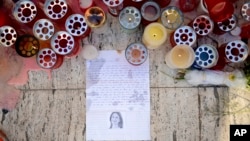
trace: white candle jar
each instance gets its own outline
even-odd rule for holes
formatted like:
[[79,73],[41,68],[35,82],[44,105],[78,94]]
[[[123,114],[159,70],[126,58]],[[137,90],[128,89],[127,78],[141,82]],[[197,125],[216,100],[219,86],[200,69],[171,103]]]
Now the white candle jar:
[[119,17],[119,22],[122,27],[125,31],[130,33],[136,31],[138,28],[140,24],[141,20],[141,16],[140,12],[137,8],[129,6],[130,7],[126,7],[120,12]]
[[228,43],[227,44],[225,48],[225,53],[226,57],[229,62],[237,63],[242,62],[248,57],[249,50],[247,44],[246,45],[243,41],[239,40],[234,40],[236,41],[232,41]]
[[189,26],[183,26],[179,27],[179,28],[175,30],[174,34],[172,34],[171,38],[171,42],[172,46],[183,44],[187,45],[192,46],[196,43],[197,37],[196,32]]
[[57,61],[57,55],[52,49],[48,48],[44,48],[40,50],[37,55],[37,64],[42,68],[46,69],[50,69],[54,67],[56,65]]
[[247,2],[243,4],[241,8],[241,14],[244,19],[248,21],[250,21],[250,2]]

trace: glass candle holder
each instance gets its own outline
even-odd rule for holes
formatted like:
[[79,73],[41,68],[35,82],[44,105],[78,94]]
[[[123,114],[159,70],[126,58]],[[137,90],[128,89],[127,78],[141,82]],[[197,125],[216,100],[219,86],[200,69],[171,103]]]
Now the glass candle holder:
[[166,7],[170,4],[171,0],[153,0],[157,3],[158,3],[161,8],[165,8]]
[[142,24],[147,25],[150,23],[155,22],[158,20],[161,14],[161,10],[159,5],[155,2],[153,1],[149,1],[145,2],[142,6],[140,12],[141,10],[142,20]]
[[229,62],[236,63],[243,62],[248,56],[248,51],[249,53],[248,47],[249,46],[242,41],[240,40],[235,40],[233,41],[232,41],[228,43],[227,44],[225,48],[225,54],[226,58]]
[[17,39],[17,35],[16,31],[13,27],[9,26],[1,26],[0,29],[0,45],[4,47],[10,47],[14,45]]
[[82,52],[81,50],[81,55],[84,59],[89,60],[90,60],[94,59],[98,57],[99,53],[96,47],[92,45],[84,45],[83,48]]
[[47,19],[41,19],[37,21],[36,21],[33,27],[33,32],[34,36],[40,40],[49,40],[53,35],[55,30],[54,27],[53,23]]
[[63,57],[59,55],[58,55],[54,52],[55,51],[49,48],[44,48],[42,49],[38,52],[36,60],[37,60],[37,64],[42,68],[47,69],[55,69],[61,66],[63,62]]
[[19,36],[16,41],[15,46],[16,51],[20,56],[25,57],[31,57],[37,54],[40,48],[39,40],[33,36],[31,35],[21,35],[23,36]]
[[215,22],[219,22],[223,21],[227,19],[232,15],[233,15],[234,11],[234,8],[233,3],[232,3],[228,0],[204,0],[205,3],[208,10],[209,15],[211,19]]
[[142,5],[146,0],[125,0],[124,3],[124,7],[130,6],[137,7],[135,8],[140,9]]
[[125,0],[103,0],[103,1],[108,8],[109,10],[109,12],[111,15],[116,17],[119,16],[120,11],[123,9],[123,1]]
[[233,14],[230,18],[225,20],[221,22],[218,22],[215,24],[213,32],[216,34],[223,34],[227,32],[232,31],[237,25],[237,20],[235,16]]
[[87,24],[91,27],[100,27],[105,23],[106,19],[106,15],[104,11],[99,7],[98,7],[94,6],[96,7],[91,7],[87,9],[85,13],[85,17]]
[[199,2],[199,0],[179,0],[179,6],[181,11],[184,12],[188,12],[192,11],[198,6]]
[[173,69],[186,69],[190,67],[193,63],[195,59],[195,54],[193,48],[187,45],[177,45],[171,49],[166,55],[165,59],[167,66]]
[[195,64],[199,67],[197,68],[206,69],[211,68],[215,66],[217,64],[219,56],[217,49],[213,46],[209,44],[202,44],[204,45],[200,45],[195,51]]
[[74,52],[74,50],[78,50],[79,49],[75,49],[79,46],[75,46],[75,42],[73,36],[67,32],[65,31],[59,31],[57,32],[52,36],[51,41],[51,46],[52,48],[57,54],[65,56],[67,55],[71,55],[72,52]]
[[177,7],[173,6],[168,6],[167,8],[163,9],[163,12],[161,14],[161,21],[162,23],[167,29],[174,30],[181,26],[183,24],[184,18],[183,14]]
[[143,44],[149,49],[156,49],[162,46],[163,46],[166,41],[168,36],[167,37],[167,32],[165,27],[160,23],[154,22],[155,23],[151,23],[145,27],[143,34],[142,39]]
[[201,16],[196,17],[192,24],[193,28],[197,34],[197,35],[204,36],[205,36],[212,32],[214,27],[214,23],[213,22],[208,16],[204,15],[199,15]]
[[147,60],[148,52],[146,48],[143,44],[139,43],[133,43],[131,44],[126,48],[125,53],[126,60],[131,64],[134,65],[140,65],[142,64]]
[[80,14],[73,14],[71,15],[67,18],[67,19],[65,23],[65,28],[67,32],[76,37],[79,37],[84,38],[89,35],[91,30],[87,23],[86,22],[85,17]]
[[241,8],[241,14],[244,19],[248,21],[250,21],[250,2],[247,2],[243,4]]
[[128,7],[126,7],[120,12],[119,17],[119,22],[121,26],[122,26],[125,31],[130,33],[136,31],[136,28],[137,30],[139,26],[141,21],[141,16],[140,12],[137,8],[130,6]]
[[183,44],[187,45],[192,46],[196,43],[197,37],[197,36],[194,30],[189,26],[182,26],[175,30],[175,31],[171,36],[170,42],[172,46],[173,47],[177,45]]

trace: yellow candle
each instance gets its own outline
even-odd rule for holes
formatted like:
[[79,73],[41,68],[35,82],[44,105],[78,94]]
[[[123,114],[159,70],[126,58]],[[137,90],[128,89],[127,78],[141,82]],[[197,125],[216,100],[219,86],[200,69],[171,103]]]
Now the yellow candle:
[[195,55],[194,51],[190,46],[184,45],[177,45],[171,49],[166,55],[165,59],[166,63],[170,68],[175,69],[185,69],[191,66],[193,63],[195,59]]
[[166,42],[167,38],[167,32],[165,27],[160,23],[155,22],[153,23],[152,23],[146,26],[145,30],[144,28],[143,38],[142,36],[142,41],[147,48],[150,49],[154,49],[158,48],[164,44]]

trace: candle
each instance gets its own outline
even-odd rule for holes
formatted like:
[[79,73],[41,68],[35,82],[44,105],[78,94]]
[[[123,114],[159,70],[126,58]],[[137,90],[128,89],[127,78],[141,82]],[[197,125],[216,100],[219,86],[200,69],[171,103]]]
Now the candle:
[[175,30],[175,31],[171,36],[170,42],[173,47],[180,44],[185,44],[191,46],[192,46],[196,43],[197,37],[195,31],[189,26],[182,26]]
[[145,62],[147,58],[148,54],[146,47],[143,44],[139,43],[133,43],[131,44],[126,48],[125,52],[125,56],[128,62],[133,65],[139,65]]
[[167,32],[165,28],[162,24],[155,22],[153,23],[152,23],[146,26],[143,33],[142,41],[147,48],[150,49],[155,49],[160,47],[166,42],[167,38]]
[[249,46],[242,41],[240,40],[235,40],[233,41],[232,41],[228,43],[227,44],[225,48],[221,48],[225,50],[224,51],[226,58],[229,62],[237,63],[242,62],[248,57],[248,51],[249,53],[248,47]]
[[216,34],[224,34],[226,32],[232,31],[237,25],[237,20],[235,16],[233,14],[230,18],[225,20],[221,22],[218,22],[215,24],[213,32]]
[[105,23],[106,19],[106,15],[104,11],[99,7],[91,7],[87,9],[85,13],[85,16],[87,24],[91,27],[99,27],[103,25]]
[[197,68],[205,69],[214,67],[217,64],[219,56],[218,53],[217,49],[213,46],[209,44],[203,44],[201,45],[196,49],[195,54],[195,63],[197,66]]
[[119,17],[119,22],[120,24],[125,30],[126,31],[130,33],[136,31],[136,28],[137,30],[139,26],[141,21],[141,17],[140,12],[137,8],[130,6],[125,8],[120,12]]
[[194,20],[192,25],[194,30],[195,30],[197,34],[201,36],[205,36],[212,32],[214,27],[214,23],[213,22],[208,16],[204,15],[201,15],[197,17],[196,16],[195,20]]
[[99,54],[97,48],[95,46],[91,45],[85,45],[84,44],[83,49],[81,53],[81,55],[84,59],[88,60],[91,60],[97,58]]
[[182,13],[177,7],[173,6],[168,6],[167,8],[163,9],[163,12],[161,14],[161,21],[162,23],[167,29],[174,30],[181,26],[183,24],[184,18],[183,14]]
[[39,40],[34,37],[35,36],[30,35],[26,34],[28,35],[23,35],[18,37],[16,42],[15,45],[16,52],[21,56],[24,57],[31,57],[37,54],[39,50],[40,47]]
[[141,8],[142,22],[145,25],[150,24],[148,23],[156,22],[160,16],[161,15],[160,11],[161,11],[160,7],[156,2],[152,1],[148,1],[144,3]]
[[241,14],[244,19],[248,21],[250,21],[250,2],[247,2],[243,4],[241,8]]
[[15,44],[15,43],[17,39],[17,35],[16,31],[13,27],[9,26],[1,26],[0,29],[0,45],[4,47],[9,47]]
[[78,47],[78,46],[75,47],[75,42],[73,36],[67,32],[63,31],[59,31],[57,32],[52,36],[51,41],[51,46],[54,51],[58,54],[61,55],[71,55],[71,53],[74,53],[74,50],[79,50],[75,48]]
[[42,49],[38,52],[36,60],[38,65],[42,68],[47,69],[54,69],[58,68],[62,65],[63,61],[63,57],[59,55],[56,54],[55,51],[49,48],[44,48]]
[[103,1],[108,8],[109,9],[109,13],[113,16],[119,16],[120,11],[123,9],[123,1],[125,0],[103,0]]
[[198,6],[199,2],[199,0],[179,0],[179,6],[181,11],[184,12],[188,12],[192,11]]
[[177,45],[171,49],[166,55],[165,59],[167,66],[173,69],[185,69],[190,67],[193,63],[195,58],[195,54],[193,49],[190,46],[186,45]]
[[55,28],[54,30],[54,26],[52,22],[46,19],[41,19],[37,21],[36,22],[33,27],[33,32],[34,36],[40,40],[48,40],[53,36]]
[[228,0],[204,0],[205,3],[207,7],[210,18],[215,22],[219,22],[229,18],[234,12],[234,8],[233,3],[232,3]]
[[79,4],[82,11],[85,12],[86,10],[94,5],[94,1],[92,0],[79,0]]
[[124,3],[124,7],[131,6],[135,7],[139,9],[140,9],[142,5],[146,0],[125,0]]
[[172,0],[153,0],[158,3],[161,8],[163,8],[169,5],[171,1]]
[[67,32],[74,36],[83,38],[89,35],[89,34],[91,30],[89,26],[88,26],[84,17],[80,14],[73,14],[71,15],[67,18],[67,19],[65,23],[65,27]]

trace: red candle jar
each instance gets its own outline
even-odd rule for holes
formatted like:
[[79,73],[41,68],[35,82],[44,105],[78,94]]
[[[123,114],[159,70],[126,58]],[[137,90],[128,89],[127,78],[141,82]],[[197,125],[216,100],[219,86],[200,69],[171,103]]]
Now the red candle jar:
[[48,69],[54,69],[58,68],[62,65],[64,58],[64,57],[55,53],[55,51],[49,48],[45,48],[43,49],[42,49],[38,52],[37,57],[37,63],[41,68]]
[[249,52],[247,44],[246,45],[243,41],[239,40],[234,40],[236,41],[232,41],[228,43],[227,43],[226,47],[224,49],[226,58],[228,61],[229,62],[236,63],[243,62],[248,56],[248,52]]
[[67,19],[65,23],[65,28],[67,32],[76,37],[80,37],[83,38],[89,35],[89,34],[91,30],[89,26],[88,26],[84,17],[85,16],[83,16],[79,14],[74,14],[70,15]]
[[241,10],[241,14],[244,19],[248,21],[250,21],[250,2],[246,2],[248,3],[243,4]]
[[142,6],[140,10],[142,18],[142,24],[146,25],[152,23],[152,22],[156,22],[159,18],[161,14],[161,10],[159,5],[156,2],[152,1],[149,1],[145,2]]
[[75,41],[72,35],[65,31],[59,31],[57,32],[52,36],[51,41],[51,46],[52,48],[57,54],[65,56],[69,56],[73,55],[77,53],[79,49],[79,45],[75,46]]
[[250,37],[250,23],[245,23],[247,24],[243,24],[241,27],[241,30],[240,37],[244,39],[249,39]]
[[179,0],[179,6],[181,11],[184,12],[188,12],[192,11],[198,6],[199,2],[199,0]]
[[15,46],[16,51],[20,56],[25,57],[31,57],[37,54],[40,48],[39,40],[33,36],[26,34],[28,35],[23,35],[18,37],[16,41]]
[[1,130],[0,131],[0,141],[9,141],[6,134]]
[[1,26],[0,29],[0,45],[4,47],[9,47],[14,45],[17,39],[17,35],[16,31],[13,27],[9,26]]
[[225,20],[229,18],[233,15],[234,11],[234,7],[232,3],[228,0],[204,0],[205,3],[208,10],[209,15],[211,19],[215,22],[220,22]]
[[212,32],[214,27],[214,23],[213,22],[208,16],[204,15],[199,15],[201,16],[196,17],[192,24],[193,28],[197,34],[197,35],[204,36],[205,36]]
[[126,60],[131,64],[134,65],[140,65],[144,63],[147,59],[148,53],[147,49],[143,44],[139,43],[133,43],[131,44],[126,48],[125,53]]
[[45,13],[49,19],[54,20],[52,21],[56,21],[57,24],[63,26],[64,28],[64,24],[68,16],[72,14],[73,13],[72,10],[67,4],[66,0],[47,0],[45,3],[43,8]]
[[53,23],[47,19],[41,19],[37,21],[36,22],[33,27],[33,32],[34,36],[40,40],[44,40],[42,41],[49,40],[53,35],[55,30],[54,27]]
[[184,44],[189,46],[193,46],[196,42],[197,38],[195,31],[189,26],[183,26],[179,27],[179,28],[175,30],[175,32],[171,34],[171,37],[170,42],[172,46],[173,47],[177,45]]
[[233,14],[230,18],[225,20],[221,22],[218,22],[215,24],[213,32],[216,34],[223,34],[227,32],[232,31],[237,25],[237,20],[235,16]]
[[13,9],[12,13],[17,21],[21,23],[26,24],[30,27],[32,27],[36,21],[37,20],[41,18],[45,18],[44,12],[39,8],[33,2],[29,0],[21,0],[17,2],[16,2]]
[[109,10],[109,12],[111,15],[116,17],[119,16],[120,11],[123,9],[123,1],[125,0],[103,0],[103,1],[108,8]]
[[153,0],[157,3],[158,3],[161,8],[162,8],[166,7],[170,4],[171,0]]

